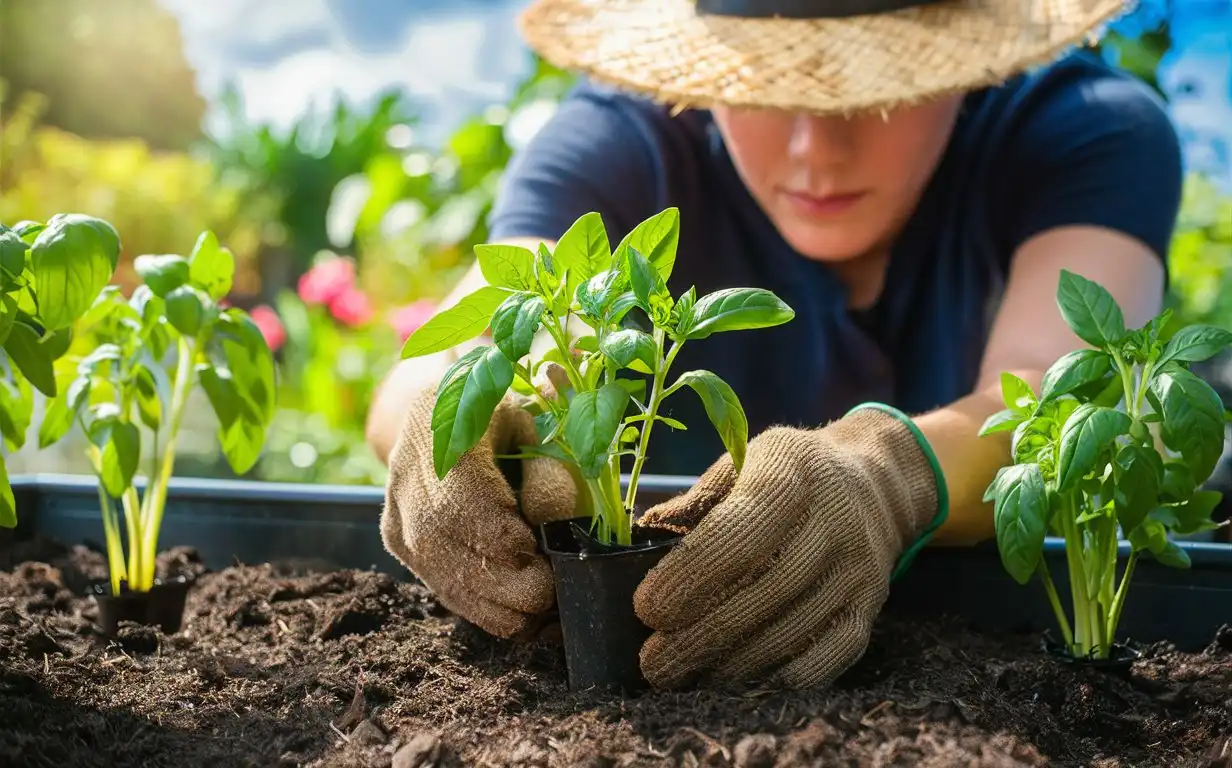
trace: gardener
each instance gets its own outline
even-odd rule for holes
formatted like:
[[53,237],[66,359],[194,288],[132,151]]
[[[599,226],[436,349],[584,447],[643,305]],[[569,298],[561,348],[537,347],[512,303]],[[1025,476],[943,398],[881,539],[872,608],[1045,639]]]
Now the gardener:
[[[598,210],[614,243],[638,223],[670,206],[680,209],[679,251],[669,286],[674,296],[696,284],[698,295],[728,286],[767,287],[795,308],[795,319],[774,329],[723,334],[686,345],[672,370],[710,369],[729,382],[746,407],[751,441],[738,479],[697,398],[683,393],[667,402],[668,414],[695,428],[657,431],[646,472],[703,475],[693,490],[647,513],[691,532],[640,585],[635,608],[654,633],[642,649],[642,671],[656,687],[770,675],[790,686],[827,684],[862,655],[895,571],[935,529],[935,543],[968,544],[992,536],[992,514],[981,495],[1008,455],[1009,435],[977,437],[984,419],[1002,408],[999,375],[1010,370],[1038,388],[1044,370],[1062,354],[1084,345],[1065,326],[1054,299],[1061,269],[1073,271],[1107,287],[1134,328],[1159,312],[1182,180],[1178,140],[1161,104],[1144,84],[1109,69],[1088,53],[1060,53],[1119,11],[1117,0],[606,0],[536,0],[523,18],[523,33],[548,60],[620,87],[582,85],[508,168],[491,219],[491,239],[531,246],[553,243],[578,216]],[[455,612],[497,636],[527,637],[554,603],[552,579],[527,523],[572,516],[573,487],[560,466],[539,458],[506,477],[492,458],[534,438],[528,418],[510,402],[498,409],[486,437],[442,482],[433,473],[430,426],[434,386],[461,350],[399,364],[383,385],[370,415],[369,441],[391,470],[381,531],[387,546]],[[482,283],[476,267],[445,303],[450,304]]]

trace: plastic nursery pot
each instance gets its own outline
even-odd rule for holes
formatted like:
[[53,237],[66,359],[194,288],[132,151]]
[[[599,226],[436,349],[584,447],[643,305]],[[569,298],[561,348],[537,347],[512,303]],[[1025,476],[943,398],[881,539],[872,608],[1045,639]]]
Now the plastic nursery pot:
[[681,538],[678,534],[660,530],[634,528],[632,546],[603,545],[590,535],[588,517],[546,523],[540,526],[543,547],[553,566],[558,608],[570,688],[576,690],[595,688],[629,693],[645,689],[648,685],[640,670],[639,651],[651,632],[635,615],[633,599],[635,591],[649,570],[661,560]]
[[1072,655],[1069,650],[1063,643],[1059,643],[1049,636],[1043,640],[1043,646],[1046,653],[1062,663],[1093,669],[1122,677],[1130,676],[1133,663],[1141,658],[1141,652],[1124,644],[1114,643],[1108,659],[1100,659],[1092,657],[1080,657]]
[[166,635],[176,634],[181,629],[187,594],[192,584],[188,577],[181,575],[166,580],[157,579],[149,592],[134,592],[129,590],[126,581],[120,581],[120,595],[113,595],[109,581],[91,584],[89,592],[98,605],[98,624],[107,637],[117,637],[120,621],[129,621],[148,626],[157,626]]

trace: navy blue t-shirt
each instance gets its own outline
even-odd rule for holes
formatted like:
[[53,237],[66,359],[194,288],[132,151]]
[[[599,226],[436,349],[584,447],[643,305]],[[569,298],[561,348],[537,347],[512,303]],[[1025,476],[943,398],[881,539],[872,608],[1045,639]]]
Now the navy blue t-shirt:
[[[944,157],[893,250],[883,291],[871,311],[850,312],[844,288],[825,265],[802,257],[787,244],[744,187],[708,111],[688,111],[674,117],[660,104],[603,87],[582,83],[509,167],[490,220],[491,239],[525,236],[556,239],[583,213],[599,211],[614,247],[636,224],[669,206],[679,207],[681,227],[678,255],[668,286],[675,297],[695,284],[698,295],[726,287],[760,287],[774,291],[796,311],[795,319],[777,328],[723,333],[685,344],[668,378],[697,367],[714,371],[733,387],[748,417],[750,439],[770,425],[820,426],[869,399],[917,414],[957,400],[973,391],[994,313],[1016,249],[1035,234],[1062,225],[1096,225],[1127,233],[1166,256],[1180,199],[1182,176],[1179,142],[1161,101],[1145,84],[1079,52],[1005,84],[969,94]],[[684,432],[656,426],[645,472],[696,475],[724,451],[696,394],[686,387],[664,403],[664,412],[689,426]]]

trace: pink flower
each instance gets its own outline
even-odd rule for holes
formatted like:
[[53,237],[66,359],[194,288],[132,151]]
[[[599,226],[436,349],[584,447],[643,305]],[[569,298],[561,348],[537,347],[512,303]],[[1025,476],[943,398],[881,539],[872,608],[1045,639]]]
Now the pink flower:
[[316,265],[301,277],[298,283],[298,294],[304,302],[311,305],[332,305],[337,298],[355,286],[355,263],[348,258],[335,257]]
[[389,314],[389,322],[398,334],[401,341],[405,342],[407,338],[432,317],[436,310],[436,303],[427,299],[421,299],[410,304],[394,310]]
[[346,325],[354,327],[366,323],[371,317],[373,313],[368,296],[356,287],[351,286],[347,288],[331,300],[329,304],[329,310],[336,320]]
[[249,315],[262,334],[271,351],[275,352],[285,343],[287,336],[285,329],[279,317],[273,309],[266,305],[260,305],[253,308]]

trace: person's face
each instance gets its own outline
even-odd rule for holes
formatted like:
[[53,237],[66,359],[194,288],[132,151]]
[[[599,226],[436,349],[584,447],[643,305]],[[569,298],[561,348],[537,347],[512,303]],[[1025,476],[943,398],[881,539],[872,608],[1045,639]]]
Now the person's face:
[[860,257],[888,244],[912,213],[947,145],[963,97],[955,96],[882,114],[822,117],[774,111],[717,107],[712,111],[739,174],[753,196],[791,246],[808,258],[825,262],[841,262]]

